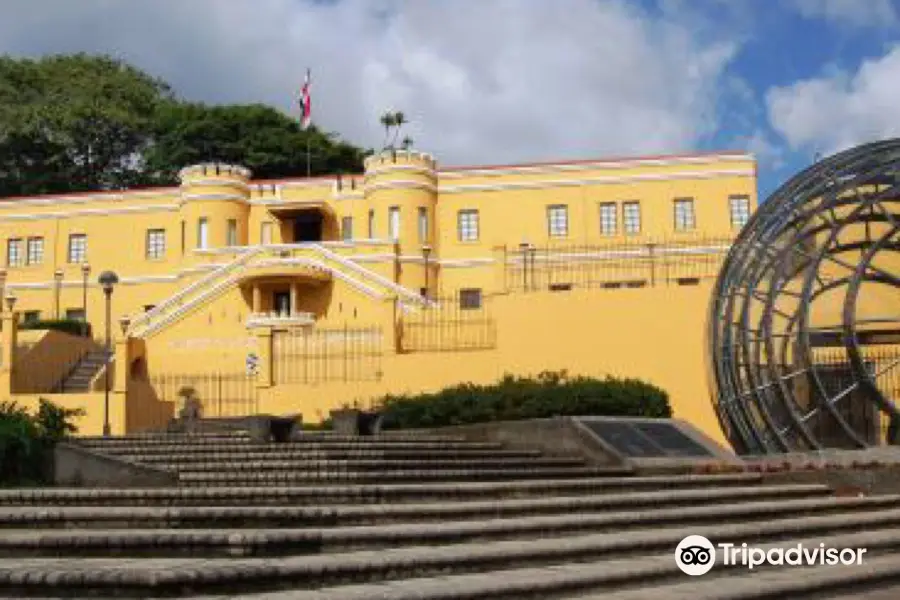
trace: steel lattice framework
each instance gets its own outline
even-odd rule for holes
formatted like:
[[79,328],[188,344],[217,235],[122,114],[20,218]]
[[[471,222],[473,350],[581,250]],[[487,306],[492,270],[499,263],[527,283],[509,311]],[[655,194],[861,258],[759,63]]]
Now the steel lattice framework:
[[[764,201],[734,242],[718,276],[710,306],[708,332],[709,364],[716,411],[723,429],[739,454],[760,454],[811,450],[826,447],[859,447],[900,443],[900,414],[896,389],[880,384],[888,372],[900,373],[900,352],[876,364],[866,356],[871,343],[900,345],[900,138],[860,146],[823,159],[792,178]],[[825,365],[817,358],[824,347],[843,356],[841,368]]]

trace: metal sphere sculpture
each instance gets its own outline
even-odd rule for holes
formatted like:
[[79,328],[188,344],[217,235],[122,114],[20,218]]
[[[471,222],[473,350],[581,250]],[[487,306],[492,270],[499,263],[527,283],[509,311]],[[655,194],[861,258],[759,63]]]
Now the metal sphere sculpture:
[[900,444],[900,319],[900,138],[863,145],[823,159],[792,178],[764,201],[736,239],[722,266],[711,299],[708,327],[709,369],[719,423],[739,454],[762,454],[814,450],[827,447],[858,448],[884,444]]

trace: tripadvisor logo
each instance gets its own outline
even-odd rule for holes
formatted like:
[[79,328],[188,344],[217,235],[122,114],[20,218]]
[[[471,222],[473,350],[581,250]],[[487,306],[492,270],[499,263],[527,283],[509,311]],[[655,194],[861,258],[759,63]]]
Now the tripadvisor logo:
[[716,563],[718,547],[723,566],[744,566],[750,569],[764,565],[814,566],[859,565],[863,564],[863,556],[867,550],[863,548],[839,548],[829,547],[822,543],[812,546],[805,546],[801,543],[788,547],[772,547],[766,548],[749,546],[745,543],[739,546],[731,543],[720,543],[714,546],[707,538],[697,535],[689,535],[678,544],[675,553],[676,564],[683,572],[692,576],[704,575],[710,571]]

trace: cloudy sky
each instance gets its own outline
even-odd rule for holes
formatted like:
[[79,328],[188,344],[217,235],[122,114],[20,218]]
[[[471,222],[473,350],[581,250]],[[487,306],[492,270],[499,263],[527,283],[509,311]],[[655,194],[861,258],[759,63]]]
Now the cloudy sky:
[[29,56],[80,51],[113,54],[165,79],[185,98],[213,102],[263,102],[296,113],[291,103],[307,66],[313,70],[313,121],[359,145],[380,146],[383,134],[377,118],[385,109],[401,109],[412,119],[408,129],[418,148],[435,152],[442,164],[474,164],[720,149],[752,150],[759,159],[763,195],[817,155],[876,138],[900,135],[900,0],[76,0],[0,0],[0,53]]

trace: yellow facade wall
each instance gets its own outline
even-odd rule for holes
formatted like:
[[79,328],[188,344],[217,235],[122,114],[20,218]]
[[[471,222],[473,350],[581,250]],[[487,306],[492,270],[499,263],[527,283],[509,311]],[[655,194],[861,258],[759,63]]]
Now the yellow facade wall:
[[[523,240],[540,248],[591,247],[627,243],[638,246],[667,242],[703,245],[708,238],[728,242],[736,233],[730,197],[745,197],[749,211],[756,209],[756,169],[753,157],[740,152],[443,169],[428,153],[398,150],[369,157],[363,173],[340,177],[257,181],[242,167],[211,164],[186,167],[179,187],[127,192],[8,199],[0,203],[0,258],[5,264],[4,291],[17,295],[16,309],[28,317],[52,318],[85,308],[96,338],[121,338],[120,317],[130,319],[129,335],[141,339],[148,375],[242,370],[248,353],[259,352],[259,331],[247,325],[256,317],[280,310],[290,295],[292,312],[311,313],[315,329],[379,327],[387,338],[382,381],[330,385],[305,391],[286,385],[262,389],[262,403],[268,412],[290,412],[295,397],[307,418],[341,402],[391,391],[432,389],[461,380],[490,381],[507,372],[523,373],[563,367],[574,373],[613,373],[648,379],[670,391],[678,413],[717,437],[701,362],[709,276],[697,286],[514,294],[506,262],[514,259]],[[421,310],[420,291],[427,286],[431,297],[473,288],[495,298],[492,309],[498,332],[495,349],[473,352],[393,354],[396,322],[407,311]],[[111,323],[106,323],[104,295],[96,280],[104,270],[114,270],[121,280],[112,294]],[[460,240],[459,211],[477,210],[478,232],[474,240]],[[674,201],[692,198],[692,226],[682,231],[675,226]],[[548,206],[566,206],[566,235],[550,235]],[[640,204],[640,228],[625,233],[623,208],[626,201]],[[615,206],[616,231],[601,231],[600,205]],[[142,427],[138,414],[159,423],[156,404],[128,419],[128,429]],[[391,208],[400,209],[395,240],[389,231]],[[86,236],[86,254],[81,256],[72,242]],[[309,218],[319,219],[319,230],[310,229]],[[85,282],[83,264],[91,269]]]

